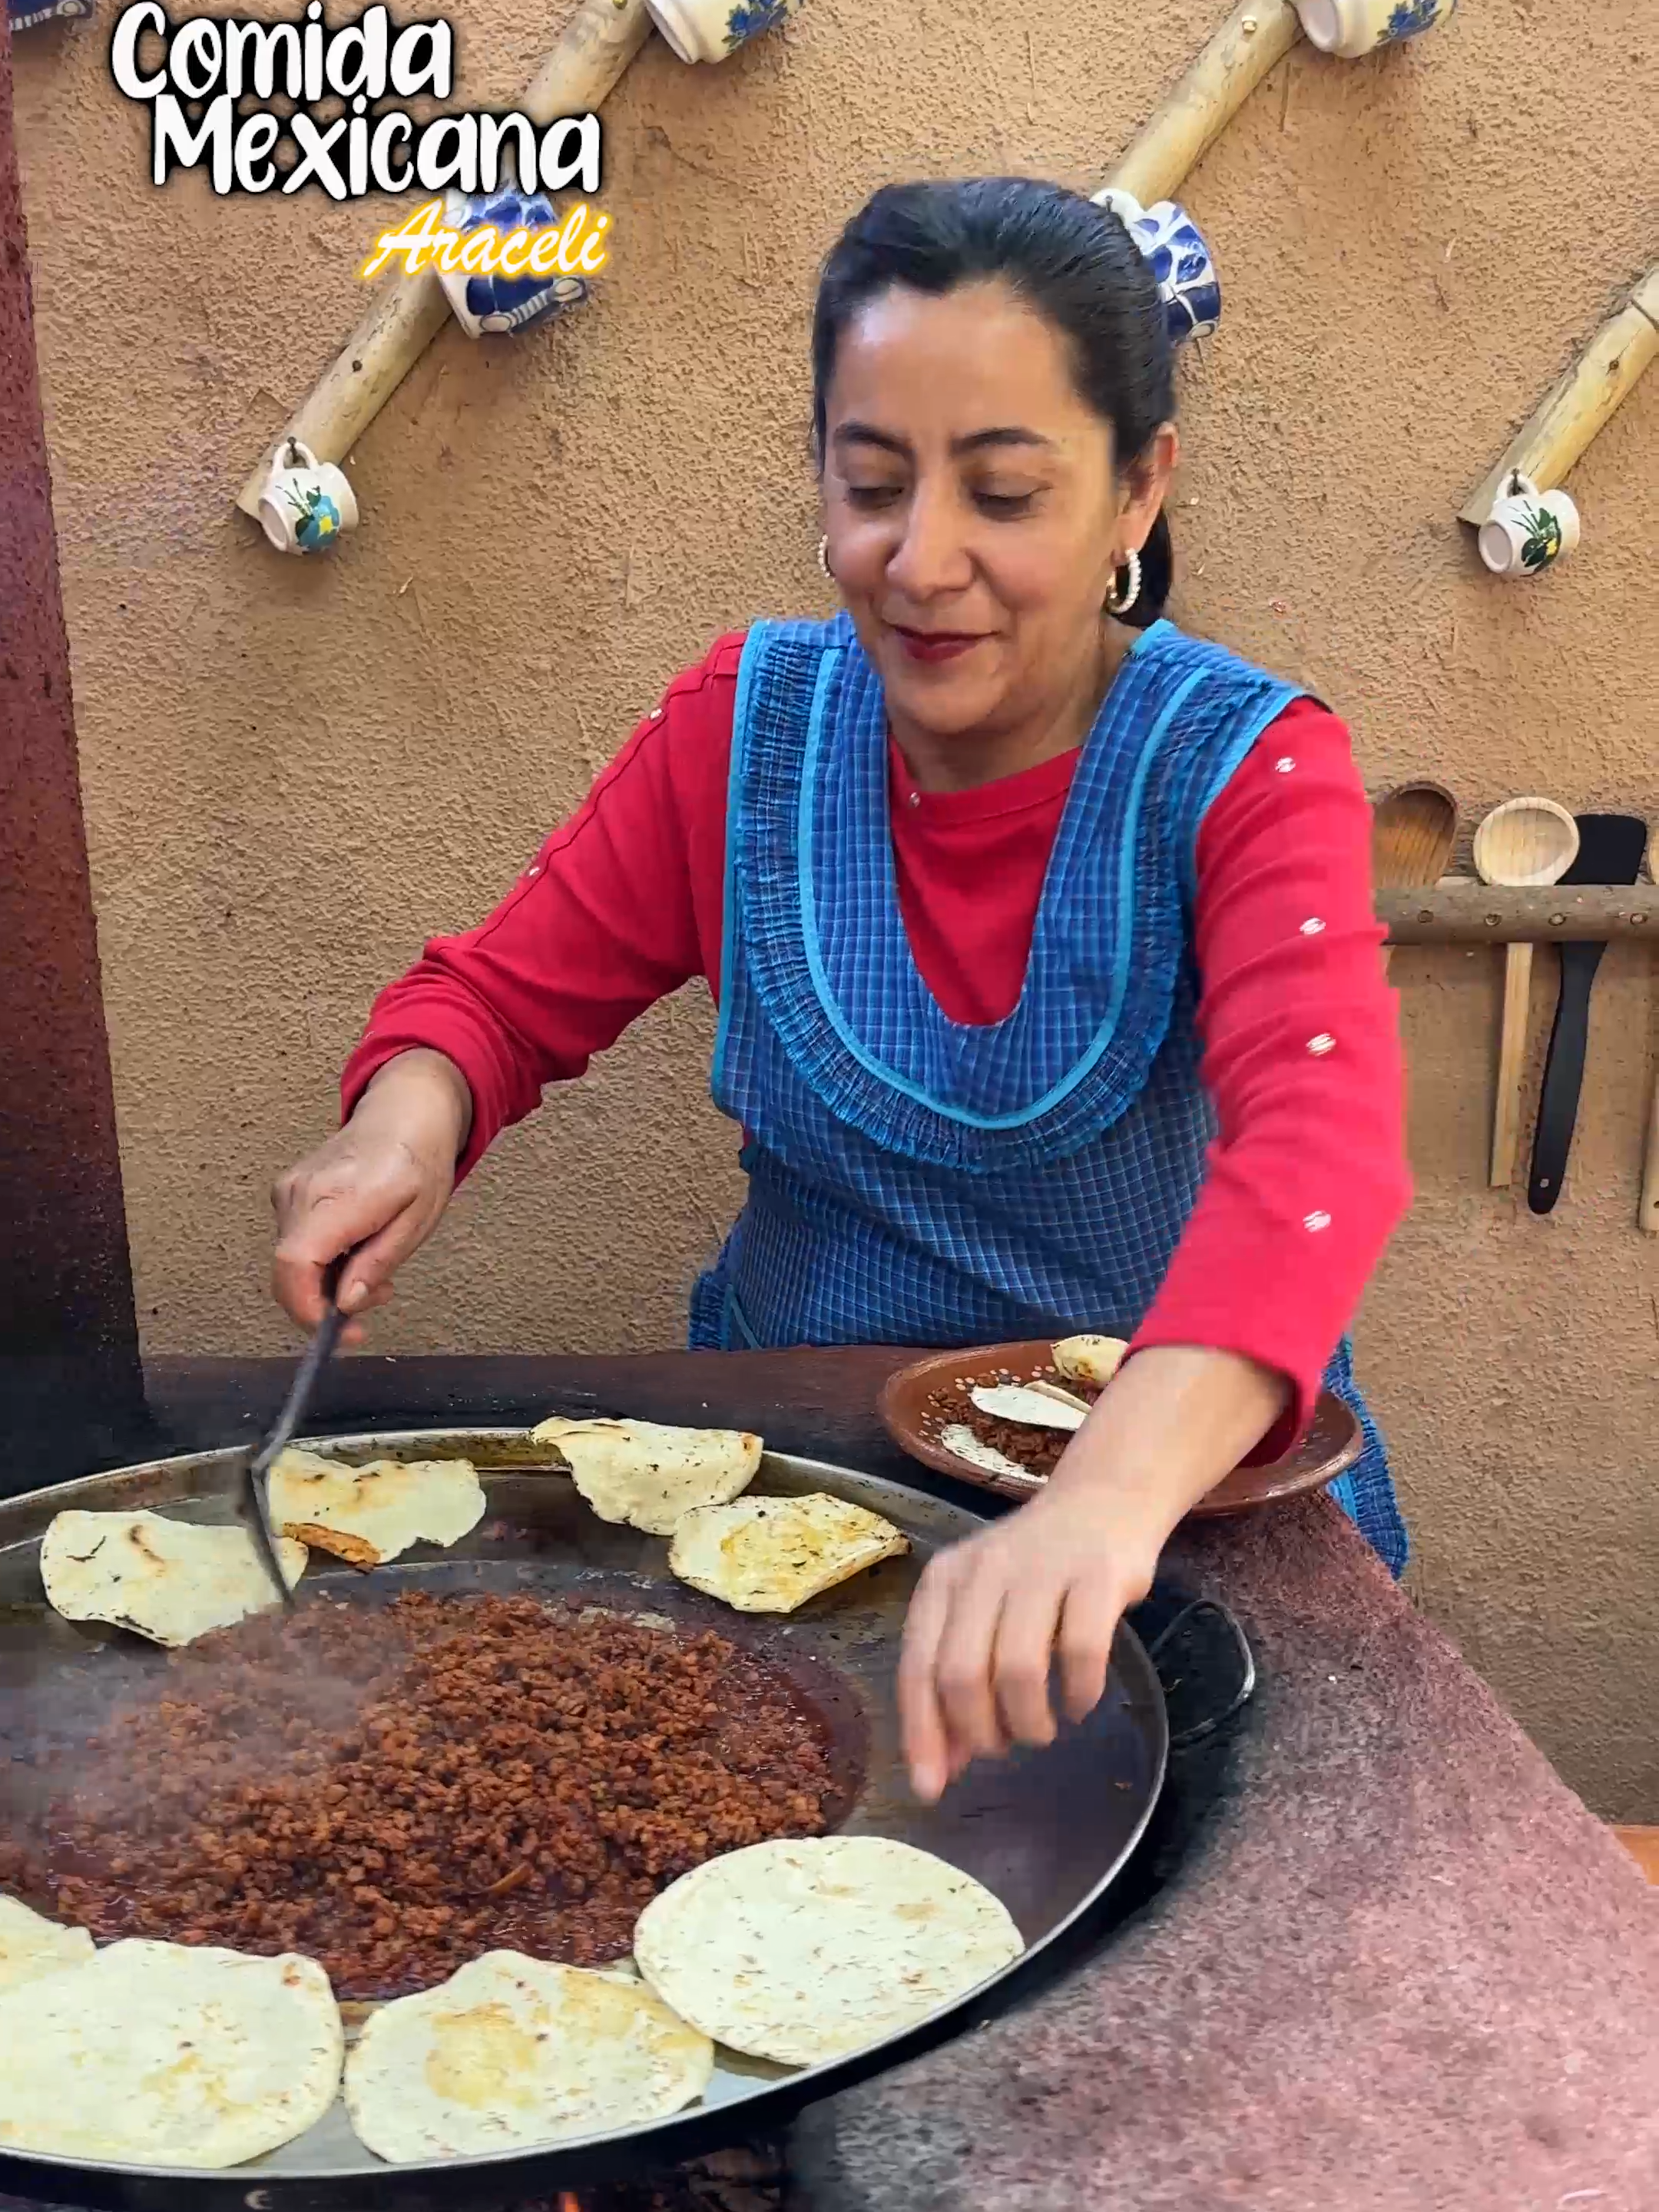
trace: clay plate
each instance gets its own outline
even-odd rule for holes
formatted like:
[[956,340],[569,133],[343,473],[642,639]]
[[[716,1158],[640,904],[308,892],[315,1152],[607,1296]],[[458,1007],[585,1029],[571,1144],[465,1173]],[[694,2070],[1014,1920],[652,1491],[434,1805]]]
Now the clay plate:
[[[890,1437],[907,1454],[938,1473],[1011,1498],[1029,1498],[1042,1481],[1015,1482],[963,1461],[923,1434],[922,1423],[931,1395],[958,1383],[993,1382],[1006,1374],[1023,1382],[1052,1367],[1052,1340],[1035,1340],[935,1353],[894,1373],[880,1390],[877,1412]],[[1364,1446],[1358,1417],[1335,1395],[1322,1390],[1310,1429],[1292,1453],[1273,1462],[1237,1468],[1190,1510],[1190,1519],[1237,1515],[1324,1486],[1356,1462]]]

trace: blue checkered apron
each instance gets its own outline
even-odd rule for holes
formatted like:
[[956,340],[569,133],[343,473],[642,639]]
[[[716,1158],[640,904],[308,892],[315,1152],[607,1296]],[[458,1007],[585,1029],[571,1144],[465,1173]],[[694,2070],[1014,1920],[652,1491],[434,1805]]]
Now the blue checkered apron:
[[[743,1127],[749,1198],[723,1249],[693,1293],[690,1341],[698,1348],[862,1343],[944,1347],[1094,1329],[1127,1336],[1153,1300],[1198,1193],[1215,1122],[1201,1084],[1190,927],[1195,842],[1207,805],[1296,690],[1162,621],[1139,635],[1109,691],[1081,755],[1049,861],[1020,1001],[1001,1023],[964,1026],[945,1018],[914,963],[898,902],[888,813],[887,724],[880,683],[843,615],[830,623],[761,623],[750,632],[740,665],[732,757],[720,1022],[712,1083],[716,1104]],[[1364,1424],[1365,1452],[1334,1493],[1397,1574],[1407,1547],[1381,1442],[1354,1384],[1345,1339],[1325,1378]]]

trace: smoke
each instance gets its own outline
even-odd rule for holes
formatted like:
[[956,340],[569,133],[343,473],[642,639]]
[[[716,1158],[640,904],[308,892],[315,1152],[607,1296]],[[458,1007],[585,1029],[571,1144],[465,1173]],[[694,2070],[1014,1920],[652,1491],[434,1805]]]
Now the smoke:
[[[337,1634],[337,1625],[362,1608],[316,1590],[302,1595],[292,1616],[272,1611],[169,1653],[118,1632],[100,1644],[54,1617],[44,1631],[37,1619],[27,1649],[8,1649],[0,1632],[0,1885],[51,1911],[58,1878],[85,1860],[88,1830],[117,1830],[128,1840],[177,1836],[213,1802],[242,1784],[316,1770],[408,1660],[410,1644],[392,1625],[369,1653]],[[203,1751],[211,1745],[210,1774],[204,1778]]]

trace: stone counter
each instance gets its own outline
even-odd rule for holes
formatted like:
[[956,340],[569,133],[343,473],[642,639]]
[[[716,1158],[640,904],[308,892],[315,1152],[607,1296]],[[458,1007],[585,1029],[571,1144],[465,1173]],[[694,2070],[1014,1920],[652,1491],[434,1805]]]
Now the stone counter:
[[1178,1536],[1165,1565],[1235,1610],[1256,1650],[1260,1684],[1221,1798],[1171,1882],[1103,1953],[1030,2008],[806,2114],[797,2132],[793,2162],[813,2212],[1655,2212],[1659,2206],[1659,1897],[1437,1632],[1411,1608],[1334,1505],[1317,1498]]

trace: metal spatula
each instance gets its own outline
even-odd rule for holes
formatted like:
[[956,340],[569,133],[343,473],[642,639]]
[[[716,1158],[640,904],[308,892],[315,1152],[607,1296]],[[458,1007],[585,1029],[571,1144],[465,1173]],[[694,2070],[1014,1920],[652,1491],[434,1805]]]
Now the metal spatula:
[[301,1359],[289,1392],[274,1425],[246,1464],[243,1480],[242,1511],[260,1556],[285,1608],[295,1605],[292,1591],[281,1569],[268,1514],[265,1484],[271,1465],[288,1444],[304,1416],[318,1376],[337,1347],[346,1319],[336,1301],[339,1282],[347,1255],[341,1255],[324,1272],[323,1290],[326,1303],[323,1318]]

